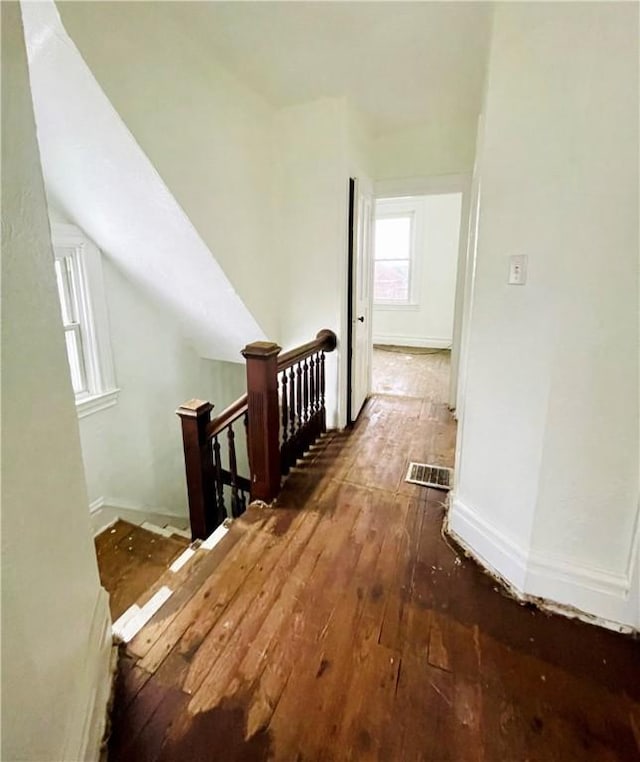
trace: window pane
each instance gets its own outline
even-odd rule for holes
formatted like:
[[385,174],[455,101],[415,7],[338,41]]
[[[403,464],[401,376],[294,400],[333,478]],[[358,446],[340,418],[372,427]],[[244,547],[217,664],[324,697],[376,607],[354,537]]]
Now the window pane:
[[76,326],[65,329],[65,335],[66,345],[73,389],[75,394],[86,391],[86,378],[84,364],[84,359],[82,353],[82,347],[78,327]]
[[375,259],[409,259],[411,242],[411,216],[384,218],[376,220],[375,233]]
[[63,323],[67,325],[78,321],[77,297],[76,290],[77,286],[71,257],[55,258],[55,268],[58,291],[62,313]]
[[374,267],[374,300],[383,300],[408,301],[409,297],[409,262],[405,260],[397,262],[393,261],[385,261],[375,262]]

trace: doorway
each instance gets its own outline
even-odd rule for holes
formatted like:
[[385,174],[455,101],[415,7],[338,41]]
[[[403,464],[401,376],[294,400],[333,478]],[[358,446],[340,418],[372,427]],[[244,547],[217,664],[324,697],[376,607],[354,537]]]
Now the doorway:
[[373,374],[380,375],[380,351],[426,356],[439,353],[447,360],[444,378],[449,387],[445,396],[448,407],[455,413],[459,382],[458,371],[463,334],[462,325],[467,295],[470,175],[444,175],[436,177],[377,181],[374,186],[354,179],[350,179],[349,192],[347,314],[347,425],[354,423],[367,396],[380,388]]
[[454,338],[454,324],[462,210],[462,191],[375,199],[375,214],[373,266],[373,302],[372,317],[373,367],[372,392],[380,394],[396,394],[419,397],[431,394],[446,401],[449,396],[451,354]]

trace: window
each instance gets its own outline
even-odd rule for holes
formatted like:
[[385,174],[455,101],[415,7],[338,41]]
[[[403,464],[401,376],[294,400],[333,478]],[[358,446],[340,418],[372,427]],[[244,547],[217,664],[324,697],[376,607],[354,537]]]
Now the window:
[[100,253],[95,246],[79,229],[69,225],[53,224],[52,231],[56,278],[72,384],[80,417],[115,404],[119,390],[115,386],[108,331],[108,325],[101,270]]
[[414,269],[415,229],[415,210],[403,209],[390,210],[388,201],[385,210],[385,202],[379,202],[376,215],[374,257],[374,302],[379,305],[400,306],[407,306],[416,304]]

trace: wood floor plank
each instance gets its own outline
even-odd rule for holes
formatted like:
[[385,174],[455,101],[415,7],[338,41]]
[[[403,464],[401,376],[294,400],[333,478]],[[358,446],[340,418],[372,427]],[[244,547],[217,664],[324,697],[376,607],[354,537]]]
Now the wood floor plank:
[[[315,672],[312,694],[307,699],[304,724],[300,725],[297,741],[298,747],[297,752],[313,758],[321,753],[322,749],[335,739],[334,726],[339,707],[343,705],[345,695],[359,665],[353,654],[353,645],[361,639],[377,643],[381,624],[385,591],[382,575],[376,574],[377,567],[385,565],[381,561],[381,555],[386,539],[392,540],[394,533],[388,530],[396,505],[382,493],[373,492],[371,500],[371,515],[368,533],[344,595],[337,601],[317,639],[318,652],[312,664],[311,674]],[[354,637],[354,632],[363,634]]]
[[129,752],[141,732],[167,694],[167,688],[151,680],[146,680],[127,710],[115,725],[109,741],[109,753],[111,758],[124,759],[130,759]]
[[[261,650],[260,658],[250,657],[248,664],[241,666],[240,673],[246,682],[253,677],[253,696],[250,715],[251,729],[265,726],[283,697],[284,705],[299,706],[308,694],[304,686],[310,681],[312,685],[318,671],[317,660],[321,644],[325,637],[341,591],[346,591],[362,550],[362,545],[354,540],[358,530],[358,521],[363,513],[371,511],[371,495],[368,490],[344,484],[336,498],[341,507],[334,515],[329,539],[312,570],[314,583],[304,591],[304,598],[299,596],[292,607],[286,605],[278,611],[282,618],[276,636],[271,639],[269,648]],[[296,679],[290,683],[289,678],[295,668]],[[287,697],[282,696],[286,686],[289,690]],[[279,745],[285,740],[283,734]]]
[[[223,654],[223,658],[211,658],[210,666],[202,671],[202,675],[198,675],[197,662],[192,662],[190,674],[197,677],[184,680],[184,689],[192,694],[204,680],[216,690],[220,698],[225,695],[227,688],[234,678],[240,664],[248,650],[255,647],[258,634],[264,622],[287,581],[290,574],[295,573],[297,562],[306,547],[318,524],[319,516],[311,514],[294,536],[292,541],[280,554],[273,569],[268,569],[260,590],[249,602],[248,609],[232,634]],[[211,697],[211,689],[206,692]]]
[[193,558],[176,573],[168,570],[153,584],[139,600],[139,605],[144,605],[161,587],[165,586],[172,590],[173,594],[167,603],[154,615],[141,632],[132,639],[128,646],[128,652],[139,658],[143,658],[172,623],[183,607],[228,555],[237,542],[244,537],[249,538],[245,528],[241,528],[236,524],[232,528],[212,550],[197,550]]
[[353,658],[355,665],[353,677],[343,698],[341,711],[337,715],[337,724],[334,742],[331,747],[320,753],[319,759],[334,759],[339,756],[346,760],[373,760],[382,759],[382,741],[381,730],[388,725],[392,714],[401,659],[395,653],[376,642],[375,627],[363,631]]
[[[148,671],[155,672],[172,651],[178,641],[186,640],[180,654],[193,653],[222,613],[244,579],[249,573],[253,564],[257,561],[264,546],[264,537],[262,529],[247,534],[246,543],[241,545],[242,552],[238,562],[233,554],[228,554],[189,599],[141,660],[140,665]],[[267,533],[268,523],[263,530]]]
[[398,552],[397,574],[394,588],[387,599],[380,639],[380,643],[400,654],[403,650],[407,641],[407,632],[414,567],[417,556],[417,547],[420,540],[424,512],[420,510],[415,503],[410,503],[401,543]]
[[229,657],[233,662],[233,649],[237,640],[248,645],[242,638],[241,626],[247,615],[251,616],[251,621],[246,624],[251,631],[253,619],[262,608],[255,605],[255,598],[264,597],[269,578],[273,575],[281,558],[286,555],[291,541],[298,545],[294,538],[298,537],[304,547],[307,537],[304,532],[304,525],[309,523],[312,527],[316,524],[307,513],[298,513],[285,538],[274,538],[263,546],[256,562],[221,616],[203,639],[197,633],[195,641],[191,630],[187,631],[179,646],[192,653],[196,641],[200,642],[182,682],[182,688],[189,694],[195,693],[209,673],[213,672],[212,680],[219,684],[219,673],[214,668],[219,658],[224,654],[225,662]]

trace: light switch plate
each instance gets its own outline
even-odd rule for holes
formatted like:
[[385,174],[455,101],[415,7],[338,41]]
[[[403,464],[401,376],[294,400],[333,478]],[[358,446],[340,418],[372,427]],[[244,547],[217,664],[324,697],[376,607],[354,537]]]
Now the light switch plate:
[[523,285],[526,283],[527,275],[527,255],[511,255],[509,258],[509,272],[508,285]]

